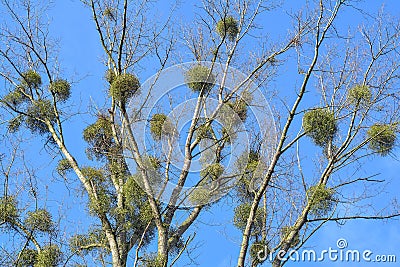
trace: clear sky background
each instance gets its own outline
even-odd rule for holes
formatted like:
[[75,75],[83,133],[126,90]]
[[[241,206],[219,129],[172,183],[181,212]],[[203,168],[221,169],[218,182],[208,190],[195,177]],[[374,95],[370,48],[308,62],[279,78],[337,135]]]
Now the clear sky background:
[[[72,79],[76,82],[73,86],[73,104],[83,112],[89,101],[103,105],[105,93],[105,82],[102,78],[105,68],[101,63],[103,53],[95,27],[89,10],[84,8],[81,2],[77,0],[61,0],[55,2],[47,17],[51,18],[50,30],[51,34],[59,39],[60,47],[59,58],[63,72],[68,79]],[[334,223],[325,226],[306,243],[306,247],[321,251],[330,247],[336,248],[336,242],[340,237],[347,240],[349,249],[370,250],[375,254],[396,254],[398,263],[351,263],[323,261],[319,266],[400,266],[400,229],[398,221],[367,221],[357,220],[341,226]],[[240,232],[231,226],[232,212],[230,206],[218,205],[202,215],[192,230],[197,232],[195,243],[200,246],[194,253],[196,259],[200,266],[210,266],[223,267],[234,266],[237,259],[241,237]],[[395,150],[396,157],[378,158],[365,166],[366,170],[370,170],[374,173],[381,173],[380,177],[390,182],[387,192],[380,195],[375,203],[379,206],[391,197],[398,194],[400,186],[400,165],[398,159],[399,150]],[[73,118],[66,129],[67,142],[74,155],[78,156],[78,160],[86,160],[82,148],[86,146],[82,140],[80,134],[85,125],[92,122],[88,114],[82,114]],[[80,213],[82,209],[73,206],[83,204],[78,201],[64,201],[58,198],[60,192],[68,192],[63,187],[63,181],[58,181],[57,186],[50,188],[49,199],[55,210],[60,204],[65,204],[70,207],[69,222],[77,221],[76,228],[90,218],[82,218],[88,214]],[[265,17],[262,21],[269,26],[270,33],[279,32],[285,36],[285,31],[291,24],[285,12],[302,1],[286,1],[281,15],[277,14],[273,17]],[[400,2],[396,0],[377,1],[373,0],[359,2],[360,7],[375,14],[384,2],[386,11],[397,17],[400,13]],[[176,12],[176,19],[180,21],[190,20],[196,10],[194,4],[198,1],[186,1]],[[43,150],[39,153],[35,153],[36,149],[42,146],[38,141],[25,149],[35,155],[30,160],[34,163],[42,166],[46,171],[48,158]],[[344,13],[339,17],[342,21],[350,24],[358,19]],[[168,13],[165,2],[160,1],[157,7],[160,11],[162,16]],[[143,71],[139,75],[141,80],[145,80],[154,73]],[[312,263],[290,263],[286,266],[317,266]],[[284,84],[284,79],[279,79],[272,85],[278,88]],[[178,266],[183,266],[187,259],[183,258]],[[353,30],[358,26],[353,24]],[[68,229],[72,232],[77,229]],[[264,266],[270,266],[267,262]]]

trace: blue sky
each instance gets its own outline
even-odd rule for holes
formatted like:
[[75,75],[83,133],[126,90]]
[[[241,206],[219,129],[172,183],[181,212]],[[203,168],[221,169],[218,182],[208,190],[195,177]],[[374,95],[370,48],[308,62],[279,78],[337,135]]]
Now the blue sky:
[[[105,69],[101,62],[103,54],[94,25],[90,18],[90,11],[84,8],[79,0],[63,0],[56,2],[48,15],[51,19],[50,32],[60,40],[60,52],[59,59],[65,76],[76,81],[73,87],[73,104],[83,112],[88,102],[92,100],[101,106],[104,102],[105,88],[105,82],[102,78]],[[348,241],[349,249],[370,250],[377,254],[396,254],[400,263],[400,255],[398,251],[400,240],[400,229],[398,221],[364,221],[360,220],[346,223],[343,227],[332,223],[324,227],[306,243],[306,248],[314,248],[317,252],[330,247],[336,248],[336,241],[340,238],[344,238]],[[230,225],[232,214],[231,208],[223,205],[218,205],[201,216],[199,221],[193,228],[197,233],[194,243],[201,246],[194,253],[200,266],[209,266],[226,267],[234,265],[239,251],[240,233]],[[390,183],[386,193],[379,195],[375,204],[381,205],[392,196],[397,195],[400,184],[400,165],[397,159],[388,157],[384,159],[377,159],[367,164],[365,168],[376,173],[381,173],[381,178],[387,179]],[[66,128],[67,142],[73,154],[78,156],[78,160],[86,160],[82,149],[85,145],[79,135],[84,127],[82,120],[85,124],[92,122],[87,113],[74,117]],[[295,1],[286,1],[282,13],[272,17],[265,17],[261,21],[269,26],[271,34],[284,31],[291,25],[286,15],[286,11],[290,11]],[[359,4],[362,8],[373,13],[385,2],[385,10],[395,15],[400,14],[400,6],[397,0],[386,1],[364,1]],[[321,266],[383,266],[400,266],[399,263],[354,263],[332,262],[326,261],[317,265]],[[177,17],[182,21],[192,17],[195,9],[192,4],[198,1],[188,1],[179,8]],[[88,218],[81,218],[87,214],[72,212],[69,219],[79,221],[84,223]],[[350,24],[358,19],[345,13],[339,17],[342,21]],[[41,165],[47,165],[41,162],[47,160],[44,152],[30,160]],[[58,194],[57,190],[64,192],[62,180],[57,186],[52,188],[54,200]],[[317,266],[311,263],[290,263],[286,266]],[[141,74],[141,80],[145,80],[153,74],[145,71]],[[35,144],[26,150],[33,153],[40,144]],[[284,84],[283,80],[277,80],[275,86]],[[183,266],[186,260],[184,257],[178,266]],[[162,5],[157,8],[163,10]],[[57,203],[63,200],[57,199]],[[69,203],[73,209],[73,203]],[[355,23],[352,28],[356,27]]]

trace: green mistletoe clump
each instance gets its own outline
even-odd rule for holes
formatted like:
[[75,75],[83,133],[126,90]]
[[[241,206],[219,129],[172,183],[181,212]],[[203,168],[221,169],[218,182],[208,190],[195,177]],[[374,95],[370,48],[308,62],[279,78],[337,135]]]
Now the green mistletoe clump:
[[391,152],[395,145],[396,141],[396,126],[389,124],[373,124],[369,129],[367,133],[368,137],[370,140],[369,144],[369,148],[373,151],[383,156],[387,155]]
[[115,98],[114,99],[118,101],[125,102],[137,93],[140,87],[140,84],[138,79],[135,75],[128,73],[125,74],[121,74],[112,79],[112,82],[109,91],[110,95]]
[[327,146],[328,142],[332,140],[337,132],[338,128],[337,127],[337,123],[333,113],[327,109],[316,109],[306,112],[303,118],[303,128],[307,136],[311,138],[315,144],[322,147]]
[[211,71],[208,67],[200,65],[197,65],[192,68],[186,72],[185,77],[185,81],[187,85],[192,91],[197,92],[201,92],[203,89],[204,93],[209,91],[214,87],[215,83],[215,77],[211,72]]
[[217,33],[221,36],[221,38],[227,37],[230,41],[233,41],[239,33],[238,22],[233,16],[227,16],[219,21],[217,24],[216,29]]

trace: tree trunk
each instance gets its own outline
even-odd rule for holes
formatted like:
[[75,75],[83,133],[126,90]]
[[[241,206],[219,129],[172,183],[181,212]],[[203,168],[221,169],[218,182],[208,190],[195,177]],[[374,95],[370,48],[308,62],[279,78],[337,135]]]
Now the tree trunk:
[[168,261],[168,229],[167,231],[166,227],[162,227],[162,229],[158,229],[158,246],[157,265],[153,267],[167,267]]

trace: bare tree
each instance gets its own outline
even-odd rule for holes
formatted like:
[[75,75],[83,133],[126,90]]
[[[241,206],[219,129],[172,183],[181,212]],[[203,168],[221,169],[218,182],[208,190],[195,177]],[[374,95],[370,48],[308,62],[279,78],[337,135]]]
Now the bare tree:
[[39,190],[44,190],[38,184],[38,180],[35,169],[31,168],[20,148],[22,141],[15,138],[2,138],[2,150],[0,166],[1,166],[2,195],[0,198],[1,219],[0,226],[2,230],[8,233],[7,241],[1,248],[1,265],[6,266],[31,266],[35,263],[39,266],[46,266],[50,264],[61,264],[62,254],[58,236],[60,232],[60,228],[55,215],[46,206],[40,198]]
[[[395,148],[399,117],[398,93],[396,89],[399,67],[397,58],[399,41],[398,22],[389,19],[381,12],[370,26],[361,26],[358,33],[348,33],[344,35],[336,24],[336,19],[341,10],[352,6],[351,1],[316,1],[315,11],[301,12],[293,16],[297,25],[305,25],[307,34],[295,41],[299,74],[303,75],[301,86],[295,92],[296,97],[292,103],[285,104],[288,111],[282,117],[278,141],[270,163],[265,167],[266,172],[261,174],[252,174],[251,179],[259,179],[257,186],[247,193],[248,199],[237,210],[237,224],[244,232],[237,266],[245,266],[246,256],[249,250],[251,266],[255,266],[268,259],[267,254],[272,256],[272,266],[282,266],[288,261],[285,257],[291,248],[299,248],[324,224],[331,221],[340,222],[355,219],[387,219],[399,216],[398,206],[393,206],[376,213],[375,208],[362,202],[377,195],[378,185],[385,180],[376,178],[374,173],[360,178],[362,165],[377,156],[389,156]],[[309,147],[304,138],[310,139],[315,146],[320,148],[314,164],[307,163],[304,149]],[[320,103],[307,108],[311,97]],[[361,186],[365,189],[356,195],[350,193]],[[317,88],[317,99],[309,94]]]
[[[10,19],[1,30],[2,77],[6,84],[2,100],[9,133],[24,129],[43,137],[50,156],[59,159],[57,173],[67,181],[77,179],[90,213],[97,220],[88,231],[68,237],[69,249],[64,249],[63,264],[85,264],[89,253],[96,253],[96,261],[105,267],[109,262],[116,267],[127,266],[131,261],[134,266],[173,266],[190,246],[195,234],[189,230],[203,212],[222,198],[232,197],[239,200],[232,223],[243,232],[237,267],[256,266],[263,262],[259,252],[274,255],[272,266],[281,266],[285,264],[281,257],[292,248],[299,248],[326,222],[361,218],[378,219],[398,217],[397,207],[378,214],[357,205],[374,193],[369,185],[382,183],[373,175],[359,179],[345,172],[378,155],[387,156],[395,149],[399,122],[398,91],[398,64],[399,24],[386,18],[383,13],[375,20],[374,27],[361,27],[358,34],[341,32],[338,16],[343,9],[359,12],[350,0],[307,2],[307,7],[290,15],[294,25],[284,37],[275,39],[265,35],[261,18],[279,9],[280,5],[264,1],[203,1],[192,27],[174,25],[172,15],[159,22],[154,16],[152,1],[104,0],[82,0],[83,5],[90,10],[104,55],[105,78],[108,101],[105,107],[96,109],[92,123],[83,130],[83,138],[87,143],[86,154],[91,163],[79,162],[67,145],[65,131],[70,111],[67,106],[71,93],[71,82],[62,76],[57,59],[56,43],[52,41],[40,12],[45,9],[33,1],[1,2]],[[35,255],[32,266],[47,266],[61,264],[60,252],[48,251],[50,263],[39,263],[43,256],[41,240],[36,240],[19,220],[3,217],[4,223],[19,231],[26,244],[19,255],[29,247]],[[285,65],[297,65],[296,77],[302,81],[284,92],[268,90],[274,80],[280,78]],[[7,196],[9,189],[5,188],[1,208],[16,210],[18,206]],[[149,66],[155,69],[155,74],[147,80],[139,80],[138,73]],[[351,198],[347,191],[360,184],[365,184],[365,192]],[[311,149],[318,155],[313,164],[308,160],[304,148]],[[152,252],[148,244],[156,244],[157,250]],[[7,182],[10,174],[5,169],[4,176]],[[184,29],[179,37],[178,26]],[[350,204],[353,213],[346,211]],[[266,99],[272,104],[272,113]]]

